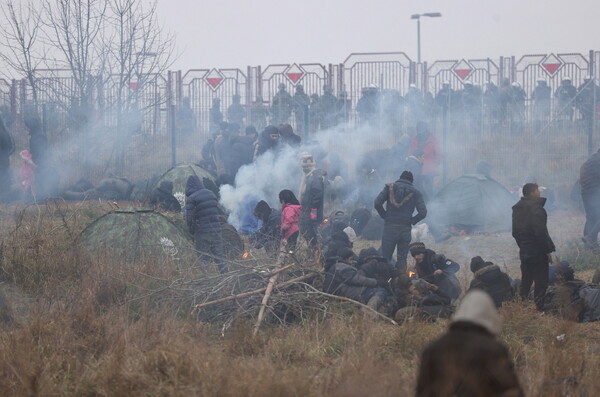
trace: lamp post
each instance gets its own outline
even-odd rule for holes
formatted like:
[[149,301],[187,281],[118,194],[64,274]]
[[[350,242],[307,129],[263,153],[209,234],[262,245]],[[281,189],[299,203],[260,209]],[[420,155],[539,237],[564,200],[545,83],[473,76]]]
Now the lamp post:
[[421,44],[420,25],[420,21],[421,17],[428,17],[435,18],[440,17],[443,15],[442,14],[438,12],[435,12],[431,13],[415,14],[411,15],[411,19],[415,20],[416,18],[417,22],[417,61],[420,65],[421,61]]

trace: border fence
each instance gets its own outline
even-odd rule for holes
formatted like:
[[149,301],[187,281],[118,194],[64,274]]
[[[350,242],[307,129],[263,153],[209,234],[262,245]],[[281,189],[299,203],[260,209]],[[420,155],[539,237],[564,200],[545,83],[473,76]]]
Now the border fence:
[[[600,80],[600,50],[588,53],[556,53],[476,59],[456,59],[417,64],[403,52],[377,53],[352,53],[340,64],[300,63],[249,66],[245,69],[210,68],[175,71],[127,82],[127,109],[123,111],[122,94],[118,76],[90,77],[88,84],[85,120],[108,131],[113,130],[124,117],[136,118],[135,128],[118,142],[120,147],[103,154],[110,163],[122,155],[125,159],[120,165],[128,169],[128,174],[144,176],[152,169],[163,169],[174,162],[199,159],[201,145],[214,133],[210,115],[214,99],[220,99],[220,111],[227,119],[227,110],[237,95],[246,115],[246,125],[253,121],[255,112],[264,110],[266,124],[272,116],[269,111],[276,93],[282,87],[292,95],[300,84],[308,97],[321,96],[325,87],[330,87],[336,98],[345,97],[349,104],[345,120],[351,123],[361,123],[361,116],[357,109],[358,102],[366,89],[370,87],[381,92],[393,90],[404,97],[412,87],[420,90],[425,99],[433,101],[445,84],[458,92],[470,83],[483,93],[474,117],[461,115],[462,121],[438,109],[436,114],[427,116],[436,134],[442,137],[445,151],[452,144],[459,147],[451,134],[457,129],[473,130],[469,142],[485,152],[486,140],[498,135],[520,136],[519,145],[531,145],[532,150],[546,151],[543,156],[573,156],[579,159],[594,150],[594,133],[600,113],[594,96],[594,113],[591,128],[580,125],[585,117],[575,106],[569,125],[559,123],[562,109],[556,94],[563,80],[569,79],[576,89],[590,76],[596,82]],[[50,143],[69,143],[82,127],[82,121],[75,122],[83,106],[72,77],[67,70],[38,71],[36,100],[34,105],[33,90],[27,79],[8,81],[0,78],[0,105],[4,119],[9,120],[18,143],[25,141],[23,123],[28,108],[37,107],[38,114],[45,115],[44,124]],[[524,110],[517,129],[513,128],[514,119],[496,120],[483,94],[490,83],[498,87],[507,82],[518,84],[524,91]],[[550,112],[543,121],[536,116],[533,93],[539,79],[545,81],[550,89]],[[413,132],[415,117],[406,106],[396,136]],[[85,139],[64,150],[65,156],[93,143]],[[445,167],[445,176],[455,176],[470,167],[466,163],[453,170],[450,166]],[[559,152],[553,147],[560,146],[565,137],[556,135],[567,130],[572,138]],[[193,120],[183,132],[179,116],[185,112]],[[469,149],[455,150],[457,157],[472,157]],[[300,121],[292,112],[289,122],[296,127]],[[488,158],[506,155],[489,149]],[[140,158],[152,158],[153,167],[149,167]],[[136,147],[135,151],[127,154],[127,147]],[[306,138],[310,131],[299,131]],[[108,164],[104,170],[114,169]]]

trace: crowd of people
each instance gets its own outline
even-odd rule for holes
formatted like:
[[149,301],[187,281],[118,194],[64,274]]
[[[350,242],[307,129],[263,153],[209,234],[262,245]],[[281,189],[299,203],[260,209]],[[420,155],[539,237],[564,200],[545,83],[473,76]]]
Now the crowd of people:
[[[285,84],[280,84],[269,105],[259,96],[252,104],[242,105],[240,96],[236,94],[227,109],[221,109],[221,99],[214,97],[209,113],[209,128],[211,132],[218,131],[220,124],[225,121],[239,125],[253,125],[260,131],[270,124],[276,125],[294,123],[298,134],[305,137],[318,131],[328,129],[349,121],[355,111],[360,122],[395,131],[404,130],[420,120],[428,121],[431,125],[445,121],[453,128],[480,130],[483,119],[495,130],[508,126],[512,131],[519,131],[525,122],[531,122],[537,131],[545,130],[554,120],[562,128],[574,121],[577,110],[586,129],[592,129],[596,104],[600,101],[600,89],[592,78],[586,78],[577,88],[569,77],[563,79],[554,92],[544,79],[539,80],[531,92],[527,93],[518,82],[512,82],[505,77],[498,85],[490,81],[483,88],[469,80],[463,82],[460,90],[452,88],[450,82],[443,82],[438,92],[424,92],[414,84],[410,85],[404,97],[398,90],[382,89],[373,84],[363,88],[354,108],[347,92],[343,91],[336,96],[330,86],[325,85],[321,95],[315,93],[309,96],[301,84],[296,85],[294,93],[289,93]],[[185,133],[195,130],[197,121],[190,105],[190,98],[185,98],[177,116],[179,129]]]

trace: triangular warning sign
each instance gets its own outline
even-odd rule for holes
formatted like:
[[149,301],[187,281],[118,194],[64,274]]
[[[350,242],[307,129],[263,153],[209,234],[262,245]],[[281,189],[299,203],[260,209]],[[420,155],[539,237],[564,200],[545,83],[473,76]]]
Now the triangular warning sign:
[[292,64],[289,68],[288,67],[284,73],[286,76],[291,82],[291,83],[295,85],[301,80],[305,73],[303,69],[296,64]]
[[214,91],[221,85],[224,80],[224,76],[217,70],[216,69],[212,69],[205,77],[206,82],[210,85],[213,91]]
[[550,76],[553,76],[562,65],[562,61],[556,56],[553,54],[549,54],[542,62],[542,66]]
[[464,80],[473,72],[473,68],[468,62],[463,59],[458,63],[455,66],[453,70],[456,75],[462,80]]

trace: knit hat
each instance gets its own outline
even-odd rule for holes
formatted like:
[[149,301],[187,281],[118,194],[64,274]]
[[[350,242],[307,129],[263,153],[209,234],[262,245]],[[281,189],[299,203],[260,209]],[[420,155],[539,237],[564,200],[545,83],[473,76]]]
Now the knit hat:
[[315,167],[315,164],[313,156],[309,153],[305,152],[301,154],[300,161],[301,159],[300,165],[304,168],[311,168]]
[[377,249],[373,247],[368,247],[370,248],[363,249],[360,251],[359,256],[359,261],[361,264],[367,262],[367,261],[372,259],[385,260],[381,255]]
[[349,227],[344,228],[343,231],[348,237],[351,243],[353,243],[356,239],[357,237],[355,232],[353,228],[348,226]]
[[412,183],[414,180],[414,178],[412,172],[408,171],[403,171],[399,179],[406,180]]
[[474,273],[483,268],[487,266],[485,261],[479,256],[476,256],[471,259],[470,266],[470,270]]
[[501,330],[501,322],[499,314],[491,298],[487,293],[480,290],[472,290],[463,298],[452,320],[454,322],[469,322],[484,328],[493,335],[497,335]]
[[426,247],[424,243],[420,242],[416,242],[411,244],[410,243],[409,248],[410,254],[414,257],[419,254],[424,254],[426,251]]

